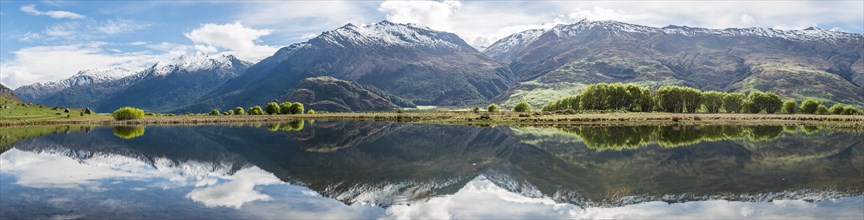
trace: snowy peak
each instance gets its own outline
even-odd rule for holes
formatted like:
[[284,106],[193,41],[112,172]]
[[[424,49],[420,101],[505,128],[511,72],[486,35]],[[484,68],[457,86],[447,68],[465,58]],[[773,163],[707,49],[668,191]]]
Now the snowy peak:
[[347,24],[335,30],[325,32],[309,41],[312,42],[320,42],[339,47],[353,48],[390,47],[419,48],[446,49],[455,49],[460,50],[469,47],[463,40],[454,34],[445,32],[436,31],[420,25],[412,24],[397,24],[385,20],[381,22],[369,25],[362,26],[358,26],[351,24]]
[[125,68],[119,67],[112,67],[110,68],[97,68],[84,70],[80,71],[74,75],[70,78],[63,81],[70,83],[68,84],[71,86],[77,86],[84,85],[92,83],[97,83],[119,79],[133,74],[136,72]]
[[496,60],[509,60],[517,53],[539,38],[546,30],[540,29],[533,29],[521,32],[509,36],[497,41],[485,49],[484,53]]
[[191,55],[185,55],[172,59],[169,61],[159,62],[151,68],[154,70],[154,75],[167,75],[179,71],[191,72],[221,69],[231,69],[238,65],[251,66],[249,62],[240,60],[232,55],[224,55],[210,56],[203,53],[199,52]]
[[20,88],[15,91],[29,92],[28,91],[38,94],[43,94],[53,93],[67,88],[100,83],[120,79],[134,74],[134,71],[120,67],[114,67],[110,68],[93,68],[80,71],[69,78],[63,80],[43,83],[37,83],[20,87]]

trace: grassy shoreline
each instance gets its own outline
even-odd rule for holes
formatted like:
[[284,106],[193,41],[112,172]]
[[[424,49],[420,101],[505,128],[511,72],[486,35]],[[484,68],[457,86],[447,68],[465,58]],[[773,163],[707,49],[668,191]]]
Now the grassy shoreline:
[[594,124],[613,125],[654,125],[697,124],[760,125],[813,125],[864,129],[864,116],[858,115],[818,115],[796,114],[736,114],[676,113],[601,113],[563,115],[557,114],[545,115],[537,113],[531,114],[507,112],[493,113],[451,112],[422,112],[418,113],[335,113],[291,115],[239,115],[217,116],[200,115],[188,116],[148,116],[140,120],[117,121],[108,115],[93,115],[84,117],[66,118],[58,118],[39,120],[0,120],[0,126],[53,125],[79,124],[88,125],[148,125],[171,124],[222,124],[256,122],[262,123],[287,121],[299,119],[368,121],[411,122],[416,123],[486,126],[509,125],[513,126],[530,125],[555,126],[562,125],[590,125]]

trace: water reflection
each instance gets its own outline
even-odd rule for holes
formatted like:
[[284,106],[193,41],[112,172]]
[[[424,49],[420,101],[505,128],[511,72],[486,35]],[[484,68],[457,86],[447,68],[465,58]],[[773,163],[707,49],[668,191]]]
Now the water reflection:
[[[56,217],[58,210],[81,210],[70,213],[93,217],[123,217],[146,210],[167,214],[161,217],[284,218],[287,211],[293,217],[322,218],[321,211],[338,218],[373,218],[385,216],[397,218],[511,218],[660,217],[664,214],[717,218],[814,216],[864,217],[864,173],[864,146],[861,135],[802,127],[675,126],[536,128],[482,128],[457,126],[331,121],[306,122],[296,121],[290,123],[237,126],[148,127],[144,129],[103,127],[20,140],[0,158],[0,218],[29,217]],[[103,200],[116,201],[116,208],[84,207]]]
[[117,137],[125,139],[130,139],[138,137],[144,134],[145,130],[145,126],[115,126],[113,129],[113,134]]

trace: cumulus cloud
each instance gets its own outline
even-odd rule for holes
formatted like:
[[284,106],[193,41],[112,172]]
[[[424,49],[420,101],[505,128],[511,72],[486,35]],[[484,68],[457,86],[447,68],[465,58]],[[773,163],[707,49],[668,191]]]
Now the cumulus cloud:
[[257,61],[273,54],[279,48],[273,46],[265,45],[261,45],[261,37],[271,34],[273,30],[265,29],[254,29],[249,27],[245,27],[239,22],[225,24],[217,24],[209,23],[201,25],[200,27],[184,34],[185,36],[197,44],[202,45],[195,47],[211,52],[215,48],[227,49],[229,52],[242,59]]
[[395,1],[390,0],[382,2],[378,10],[385,13],[387,20],[398,23],[412,23],[424,25],[433,29],[445,31],[451,31],[451,26],[449,17],[463,5],[458,1],[447,0],[439,2],[433,1]]
[[59,19],[82,19],[86,16],[67,11],[41,11],[37,9],[35,5],[29,4],[31,5],[25,5],[20,7],[19,10],[26,13],[31,15],[48,16],[52,18]]
[[134,70],[142,69],[166,54],[155,55],[141,52],[113,52],[106,48],[110,44],[103,42],[92,42],[88,43],[56,46],[40,46],[23,48],[13,52],[13,57],[0,63],[0,83],[13,88],[38,82],[44,82],[61,80],[73,75],[83,69],[89,68],[118,66]]

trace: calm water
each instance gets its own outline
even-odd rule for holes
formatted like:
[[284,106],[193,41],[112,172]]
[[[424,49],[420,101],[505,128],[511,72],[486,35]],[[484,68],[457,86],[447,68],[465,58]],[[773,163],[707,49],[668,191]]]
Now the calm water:
[[36,127],[0,130],[0,149],[7,149],[0,156],[0,218],[340,218],[655,218],[673,215],[684,218],[864,218],[864,135],[810,127],[673,126],[536,128],[528,127],[504,127],[484,128],[457,126],[335,121],[297,122],[276,125],[107,127]]

